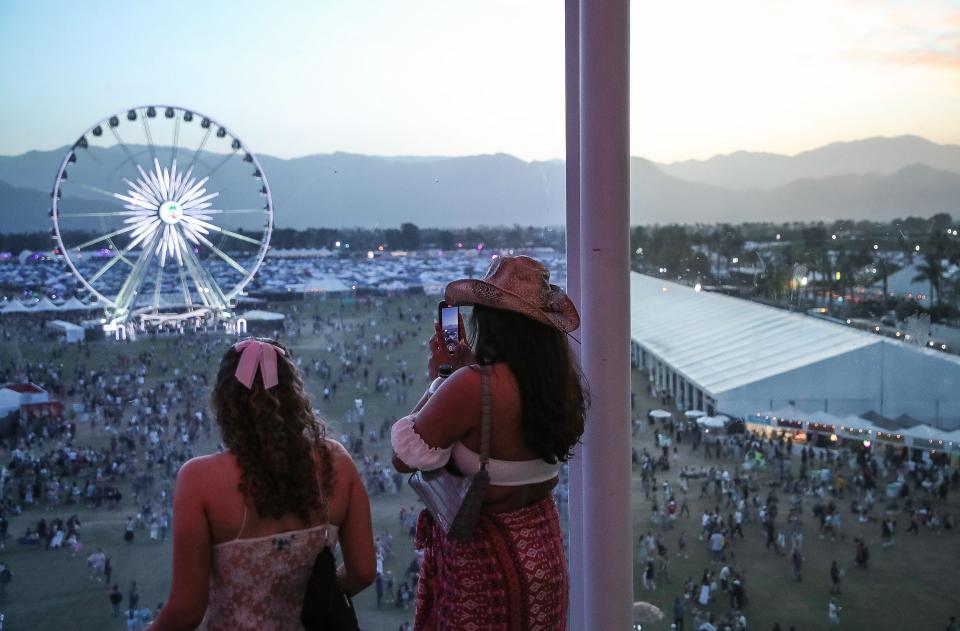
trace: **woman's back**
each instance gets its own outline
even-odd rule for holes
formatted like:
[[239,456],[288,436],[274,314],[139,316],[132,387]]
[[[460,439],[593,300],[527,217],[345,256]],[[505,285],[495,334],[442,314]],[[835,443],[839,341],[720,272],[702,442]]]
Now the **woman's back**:
[[[212,544],[209,597],[201,629],[239,631],[299,628],[299,618],[308,581],[316,555],[324,548],[337,546],[339,527],[345,523],[350,507],[352,485],[358,483],[355,467],[343,447],[328,439],[326,448],[333,465],[328,470],[333,476],[332,493],[326,502],[326,510],[315,515],[308,525],[295,515],[286,514],[276,519],[259,515],[256,509],[238,490],[242,472],[233,453],[227,452],[198,459],[188,483],[201,488]],[[314,453],[319,488],[325,487],[319,454]]]
[[[230,451],[194,459],[191,463],[198,465],[189,482],[199,485],[202,493],[211,535],[211,542],[214,546],[237,539],[253,538],[330,523],[339,526],[344,522],[349,506],[352,477],[355,467],[345,449],[335,441],[326,439],[327,451],[332,459],[330,471],[333,475],[332,494],[326,501],[326,514],[315,513],[309,523],[304,523],[300,517],[291,513],[284,514],[278,519],[260,516],[250,501],[245,499],[238,489],[241,482],[241,470],[234,455]],[[321,489],[324,485],[322,465],[319,461],[320,456],[314,452],[318,482]]]
[[341,581],[344,591],[351,595],[370,582],[372,546],[368,501],[355,465],[346,450],[336,441],[326,440],[327,453],[332,462],[329,468],[323,466],[319,454],[314,454],[319,488],[324,488],[324,469],[333,477],[332,492],[326,500],[325,509],[313,515],[309,524],[290,512],[277,519],[261,516],[253,504],[239,492],[241,472],[234,455],[228,452],[193,459],[182,467],[176,493],[194,498],[198,505],[196,523],[180,524],[183,529],[204,529],[209,533],[208,591],[199,630],[262,631],[298,629],[305,592],[316,555],[325,548],[340,544],[346,572]]
[[[522,405],[515,376],[504,362],[490,365],[491,409],[490,459],[520,463],[540,461],[537,455],[526,443],[523,431]],[[492,481],[484,500],[485,510],[491,512],[510,510],[536,503],[548,498],[558,479],[553,476],[546,480],[532,483],[501,486]],[[470,429],[460,442],[474,454],[478,454],[481,449],[480,413],[479,406],[464,407],[460,413],[469,417]],[[458,388],[453,398],[459,401],[479,401],[480,379],[478,371],[467,371],[458,382],[449,384]]]

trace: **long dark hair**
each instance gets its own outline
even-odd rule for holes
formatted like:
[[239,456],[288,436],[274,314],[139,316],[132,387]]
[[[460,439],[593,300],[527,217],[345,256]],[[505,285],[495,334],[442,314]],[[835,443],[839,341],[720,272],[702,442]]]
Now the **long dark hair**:
[[[310,523],[312,515],[325,509],[333,487],[333,470],[331,454],[325,443],[325,425],[315,417],[301,377],[287,349],[274,340],[263,338],[259,339],[285,351],[277,356],[278,385],[268,390],[263,387],[262,377],[258,371],[249,390],[235,378],[235,372],[241,354],[232,346],[226,351],[220,363],[216,384],[212,393],[212,407],[225,445],[235,456],[241,471],[239,491],[253,502],[259,514],[277,519],[288,513],[294,513],[305,523]],[[318,485],[313,450],[319,451],[323,484],[322,497]]]
[[579,370],[571,355],[565,334],[554,328],[515,312],[475,305],[471,314],[472,343],[478,362],[484,364],[505,361],[517,381],[522,403],[522,431],[526,446],[544,460],[550,463],[568,460],[584,429],[584,418],[588,400]]

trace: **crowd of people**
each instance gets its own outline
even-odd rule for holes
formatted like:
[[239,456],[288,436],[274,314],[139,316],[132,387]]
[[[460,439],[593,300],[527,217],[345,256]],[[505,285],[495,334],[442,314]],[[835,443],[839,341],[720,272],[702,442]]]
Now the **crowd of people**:
[[[906,523],[905,532],[917,538],[923,531],[940,537],[956,528],[949,498],[960,489],[960,470],[943,458],[927,458],[901,450],[855,446],[816,447],[785,433],[764,435],[750,431],[706,436],[693,420],[653,420],[649,432],[639,432],[633,460],[649,510],[643,510],[649,528],[639,537],[637,565],[643,589],[654,591],[672,583],[670,558],[688,559],[693,536],[710,559],[698,582],[688,576],[673,603],[673,628],[700,631],[747,629],[748,602],[746,587],[749,567],[737,552],[745,538],[752,537],[765,549],[788,562],[794,579],[800,583],[808,573],[806,547],[812,545],[833,558],[822,576],[829,586],[824,592],[824,608],[829,626],[840,625],[843,581],[848,580],[841,559],[851,559],[853,567],[863,570],[870,568],[870,541],[879,541],[882,548],[895,545],[898,531]],[[875,537],[853,536],[847,543],[848,521],[870,531],[866,524],[876,524]],[[708,446],[717,464],[680,464]],[[695,530],[689,506],[694,501],[704,506]],[[805,543],[805,537],[815,537],[814,543]],[[775,629],[794,628],[776,623]]]
[[[141,336],[135,353],[122,343],[89,343],[73,346],[48,343],[41,322],[0,321],[0,333],[13,351],[0,366],[0,382],[37,384],[64,405],[64,413],[39,415],[15,423],[0,441],[0,544],[46,551],[64,550],[86,562],[91,576],[107,587],[119,572],[129,576],[134,568],[115,568],[115,559],[98,545],[92,552],[86,546],[79,518],[69,511],[106,511],[120,517],[115,540],[134,547],[169,540],[172,530],[172,495],[177,473],[182,464],[217,443],[208,405],[215,356],[223,347],[219,336]],[[388,448],[390,418],[374,421],[365,413],[373,401],[406,404],[409,390],[425,383],[422,366],[412,369],[401,356],[391,360],[390,354],[415,338],[420,347],[424,318],[429,319],[431,301],[399,301],[382,310],[379,298],[350,304],[310,301],[286,304],[288,337],[297,338],[309,327],[316,350],[297,353],[297,365],[320,407],[351,403],[337,424],[343,431],[337,436],[354,456],[370,495],[396,496],[406,481],[381,455]],[[128,597],[118,614],[132,630],[152,619],[148,608],[132,607]],[[408,574],[385,599],[411,606],[416,583]],[[412,523],[402,529],[412,538]],[[42,354],[31,349],[42,344]],[[390,548],[377,546],[381,555]],[[188,353],[190,362],[178,361]]]

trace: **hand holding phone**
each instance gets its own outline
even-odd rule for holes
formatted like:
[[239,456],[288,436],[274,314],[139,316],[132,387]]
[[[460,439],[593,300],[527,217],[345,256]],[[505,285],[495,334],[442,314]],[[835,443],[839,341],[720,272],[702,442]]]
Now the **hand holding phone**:
[[440,325],[440,332],[442,341],[448,352],[453,355],[460,341],[460,315],[458,306],[450,306],[444,301],[440,301],[438,305],[438,321]]
[[428,372],[432,380],[437,376],[439,365],[450,364],[455,370],[466,365],[475,363],[475,357],[466,339],[464,323],[458,307],[439,303],[434,335],[429,340],[430,353],[428,363]]

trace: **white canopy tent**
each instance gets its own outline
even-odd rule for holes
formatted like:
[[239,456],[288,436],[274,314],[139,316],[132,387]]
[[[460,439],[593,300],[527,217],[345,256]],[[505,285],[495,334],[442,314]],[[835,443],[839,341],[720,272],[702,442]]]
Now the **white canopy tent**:
[[349,286],[337,277],[330,275],[324,275],[309,278],[303,283],[304,287],[303,291],[307,293],[338,293],[347,292],[351,290]]
[[62,341],[69,343],[77,343],[82,342],[85,338],[85,329],[81,326],[61,320],[51,320],[46,323],[46,328],[53,330],[62,335]]
[[34,306],[30,308],[30,312],[43,312],[60,311],[59,307],[46,297],[41,298]]
[[59,308],[62,311],[76,311],[89,310],[92,308],[84,303],[74,296],[64,302]]
[[804,415],[804,420],[805,420],[826,425],[838,425],[843,419],[842,417],[822,411],[814,411],[814,412]]
[[960,430],[955,430],[946,434],[949,441],[949,448],[950,452],[960,457]]
[[860,417],[851,415],[843,418],[838,425],[837,429],[837,433],[848,438],[857,439],[866,439],[875,432],[878,428],[869,421]]
[[8,302],[1,310],[0,308],[0,313],[25,313],[31,311],[17,299],[13,299]]
[[697,419],[696,423],[702,427],[712,429],[720,429],[724,428],[729,419],[728,417],[721,415],[717,416],[704,416]]
[[660,419],[665,419],[672,418],[672,414],[666,410],[658,409],[653,409],[648,414],[651,418]]
[[919,448],[929,448],[934,449],[946,447],[951,440],[950,434],[925,424],[919,424],[904,431],[909,440],[911,446]]
[[285,314],[262,310],[250,310],[239,316],[239,317],[249,322],[279,322],[285,320]]

